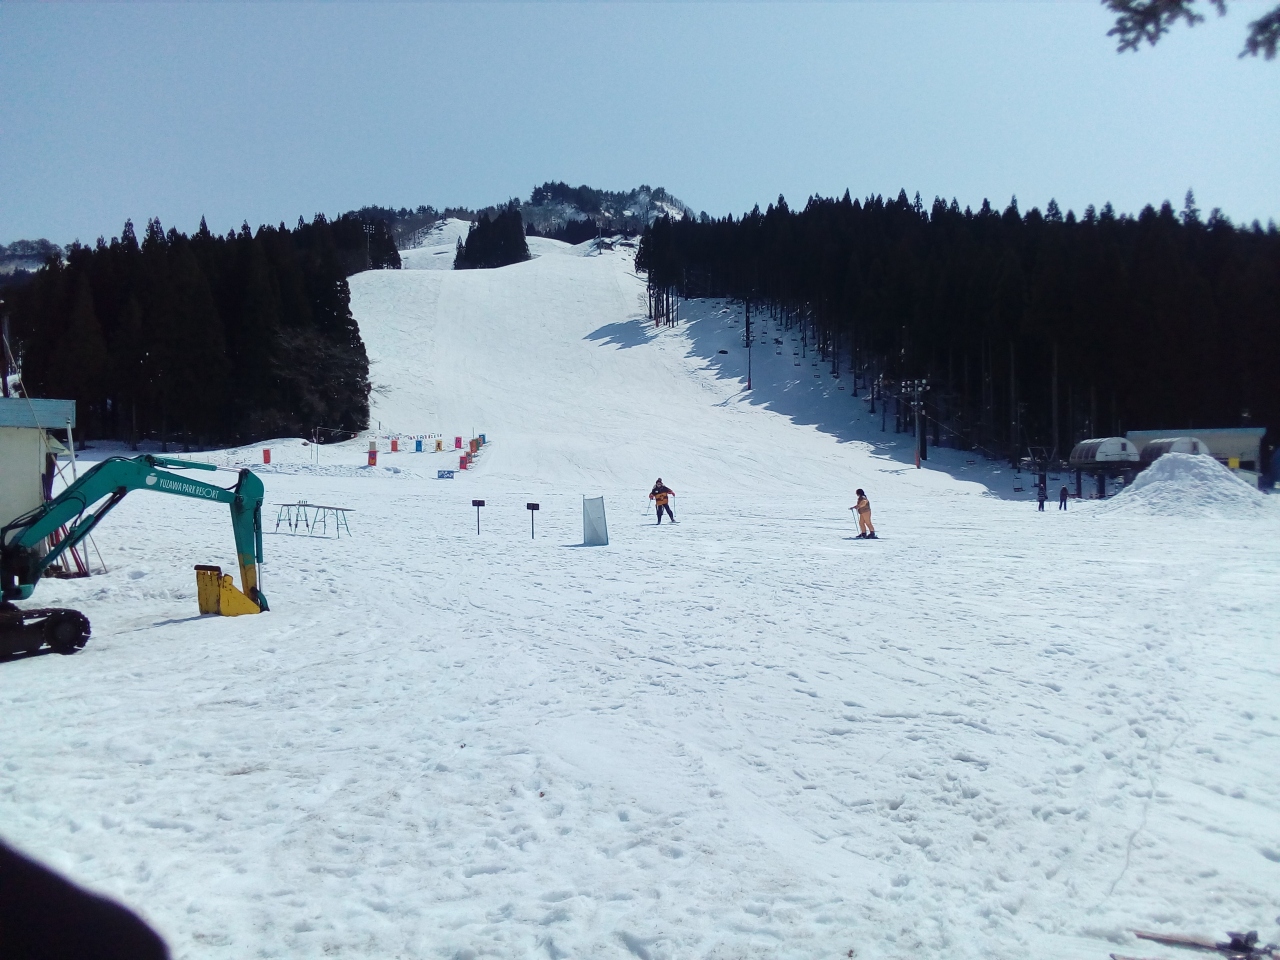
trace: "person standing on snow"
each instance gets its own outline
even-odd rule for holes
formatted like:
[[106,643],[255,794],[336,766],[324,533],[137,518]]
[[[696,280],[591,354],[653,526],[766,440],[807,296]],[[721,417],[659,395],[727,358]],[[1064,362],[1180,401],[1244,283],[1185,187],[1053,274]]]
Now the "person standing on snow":
[[857,513],[860,532],[858,538],[877,539],[874,526],[871,519],[871,509],[869,501],[863,489],[856,489],[857,500],[856,507],[850,508]]
[[669,505],[669,497],[675,496],[674,491],[664,485],[661,478],[658,478],[649,495],[649,499],[655,501],[657,514],[657,524],[660,526],[664,509],[673,524],[676,521]]
[[1038,484],[1037,491],[1038,511],[1043,513],[1046,500],[1047,500],[1047,492],[1045,484]]
[[1068,495],[1068,489],[1066,485],[1063,485],[1060,491],[1059,502],[1059,509],[1064,511],[1067,510]]

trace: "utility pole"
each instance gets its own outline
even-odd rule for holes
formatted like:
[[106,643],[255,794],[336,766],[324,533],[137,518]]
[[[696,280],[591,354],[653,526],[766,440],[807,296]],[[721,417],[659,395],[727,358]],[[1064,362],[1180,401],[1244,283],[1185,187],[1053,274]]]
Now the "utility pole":
[[1016,381],[1015,349],[1011,340],[1010,345],[1010,381],[1009,385],[1010,393],[1010,466],[1016,468],[1019,460],[1018,453],[1018,419]]
[[364,223],[363,230],[366,236],[366,269],[372,269],[370,246],[370,238],[375,229],[374,224]]
[[1058,345],[1056,341],[1053,346],[1052,385],[1052,448],[1050,454],[1050,460],[1056,462],[1059,458],[1059,412],[1058,405],[1059,401],[1058,394]]
[[752,388],[752,354],[751,347],[752,341],[750,327],[750,300],[746,300],[745,318],[745,328],[746,346],[748,353],[748,379],[747,388],[749,392]]

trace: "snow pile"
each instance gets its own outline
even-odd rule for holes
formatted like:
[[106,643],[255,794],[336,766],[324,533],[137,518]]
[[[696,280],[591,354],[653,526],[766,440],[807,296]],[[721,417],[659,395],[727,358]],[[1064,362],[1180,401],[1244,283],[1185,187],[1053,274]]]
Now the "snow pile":
[[1201,516],[1208,515],[1249,517],[1267,509],[1266,497],[1210,456],[1170,452],[1162,456],[1138,476],[1131,486],[1099,509],[1104,512],[1156,516]]

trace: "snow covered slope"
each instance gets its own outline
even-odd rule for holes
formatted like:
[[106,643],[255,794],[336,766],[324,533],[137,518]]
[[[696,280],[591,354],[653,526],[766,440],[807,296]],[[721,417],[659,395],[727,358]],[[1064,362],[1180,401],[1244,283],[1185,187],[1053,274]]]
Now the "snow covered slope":
[[[372,363],[373,415],[385,432],[485,434],[497,440],[481,471],[486,478],[586,492],[605,490],[643,497],[656,476],[681,477],[686,492],[708,497],[743,489],[831,490],[848,499],[856,485],[876,487],[882,497],[929,490],[980,495],[977,484],[959,484],[943,473],[909,470],[883,454],[873,457],[868,443],[834,444],[830,435],[811,427],[797,429],[792,417],[760,409],[736,375],[746,376],[744,355],[723,361],[717,349],[736,345],[742,331],[726,308],[706,306],[707,319],[690,327],[657,330],[643,319],[643,283],[631,272],[632,251],[625,248],[593,255],[590,247],[530,237],[534,260],[497,271],[423,273],[367,272],[351,279],[357,315]],[[762,375],[788,373],[778,383],[803,395],[816,372],[808,361],[798,371],[770,346],[755,349]],[[848,416],[860,415],[863,403],[842,396]]]
[[420,247],[400,251],[403,270],[452,270],[458,239],[465,239],[471,222],[454,218],[450,218],[439,223],[432,229]]
[[[1129,929],[1257,929],[1276,940],[1274,891],[1280,888],[1279,708],[1280,524],[1275,502],[1179,521],[1116,510],[1047,511],[985,494],[994,469],[941,450],[919,471],[862,403],[778,329],[752,354],[753,392],[746,393],[740,318],[723,304],[682,304],[683,325],[657,331],[641,320],[642,290],[625,249],[597,252],[541,240],[533,261],[496,271],[378,271],[352,278],[353,305],[374,364],[375,418],[398,434],[488,435],[475,469],[436,481],[456,453],[380,453],[378,468],[363,467],[366,439],[316,450],[293,439],[272,443],[268,503],[308,501],[351,507],[352,538],[292,535],[268,506],[265,581],[273,611],[232,620],[197,617],[192,563],[234,563],[225,512],[203,503],[136,493],[97,532],[109,575],[41,585],[35,602],[84,609],[96,632],[81,655],[0,662],[0,835],[79,880],[134,904],[184,957],[630,957],[1093,958],[1140,951]],[[581,494],[606,496],[611,545],[581,549]],[[848,508],[858,485],[869,491],[882,541],[857,541]],[[675,490],[676,526],[655,526],[645,493],[658,475]],[[227,467],[259,461],[255,448],[201,455]],[[531,538],[528,501],[541,503]]]

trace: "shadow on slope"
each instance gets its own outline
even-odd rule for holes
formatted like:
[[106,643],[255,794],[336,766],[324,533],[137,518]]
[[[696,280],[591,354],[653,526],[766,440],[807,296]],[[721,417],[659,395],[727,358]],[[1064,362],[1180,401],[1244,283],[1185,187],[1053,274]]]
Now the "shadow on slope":
[[[803,342],[798,329],[787,330],[763,313],[752,316],[753,345],[750,358],[752,390],[747,392],[748,356],[744,341],[743,305],[720,300],[683,301],[680,306],[680,328],[688,338],[691,355],[702,359],[718,377],[742,382],[740,400],[786,416],[797,425],[812,426],[842,442],[869,443],[874,455],[895,461],[904,469],[915,469],[915,438],[909,433],[894,433],[893,407],[876,402],[874,415],[865,387],[856,391],[846,358],[838,374],[833,374],[831,360],[823,361],[814,350]],[[993,493],[1007,499],[1031,499],[1033,493],[1012,491],[1014,471],[999,462],[988,460],[977,452],[929,446],[927,468],[984,484]],[[652,328],[641,321],[635,324],[648,337]]]
[[623,349],[644,345],[653,339],[655,335],[654,328],[642,320],[629,320],[604,325],[591,332],[584,339],[609,345],[613,345]]

